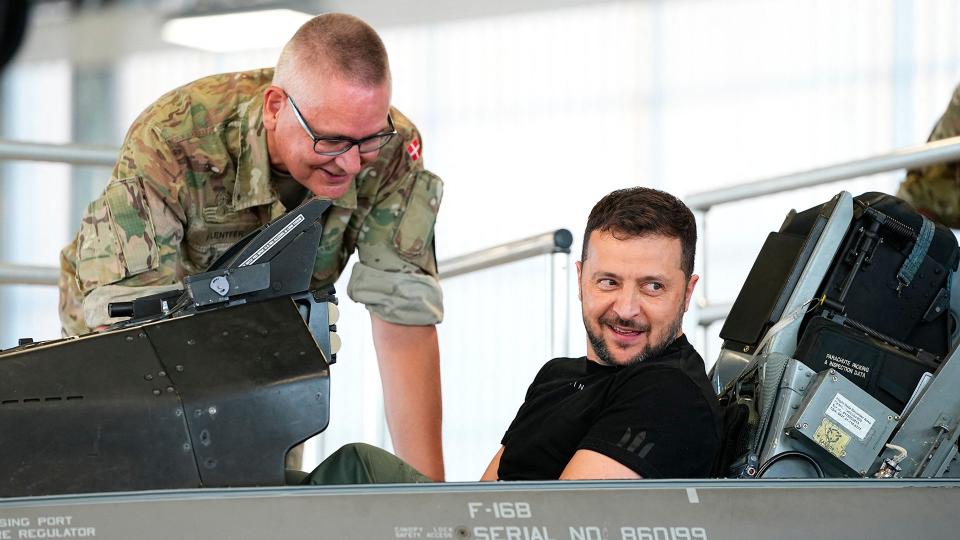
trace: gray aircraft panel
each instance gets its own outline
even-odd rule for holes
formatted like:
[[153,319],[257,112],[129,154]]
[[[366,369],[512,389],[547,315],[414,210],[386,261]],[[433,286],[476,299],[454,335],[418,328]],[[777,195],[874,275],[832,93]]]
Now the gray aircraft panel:
[[377,539],[568,540],[687,540],[827,538],[863,539],[956,537],[960,502],[960,481],[930,480],[722,480],[714,481],[641,481],[402,485],[398,486],[257,488],[148,492],[7,499],[0,501],[0,540],[29,538],[178,539]]

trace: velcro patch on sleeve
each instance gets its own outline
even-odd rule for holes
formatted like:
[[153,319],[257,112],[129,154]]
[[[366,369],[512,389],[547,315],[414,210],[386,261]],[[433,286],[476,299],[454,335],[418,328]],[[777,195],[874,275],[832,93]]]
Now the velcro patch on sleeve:
[[127,276],[138,274],[157,267],[158,263],[158,252],[155,229],[146,200],[142,179],[135,177],[111,183],[103,196],[109,208],[115,231],[125,266]]
[[442,197],[443,187],[442,180],[431,172],[425,170],[414,173],[415,177],[412,191],[394,235],[394,244],[399,254],[405,257],[420,257],[431,243],[434,231],[434,226]]

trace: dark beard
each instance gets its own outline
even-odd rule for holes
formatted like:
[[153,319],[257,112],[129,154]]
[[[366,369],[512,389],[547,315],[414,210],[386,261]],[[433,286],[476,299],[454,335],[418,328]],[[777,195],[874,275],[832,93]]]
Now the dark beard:
[[[679,332],[682,325],[683,310],[682,306],[677,315],[668,327],[662,340],[656,343],[649,343],[638,353],[621,365],[629,366],[660,355],[675,339]],[[591,330],[585,319],[584,326],[589,340],[596,354],[604,365],[619,365],[613,358],[605,342],[599,335],[595,335]],[[649,331],[649,325],[645,328],[629,320],[620,319],[612,320],[602,318],[598,321],[600,325],[611,324],[640,331]]]

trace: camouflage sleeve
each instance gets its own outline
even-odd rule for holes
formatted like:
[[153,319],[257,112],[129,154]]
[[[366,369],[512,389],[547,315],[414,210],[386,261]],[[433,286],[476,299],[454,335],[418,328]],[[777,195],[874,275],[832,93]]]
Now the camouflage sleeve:
[[439,282],[433,238],[435,221],[442,197],[443,184],[439,177],[423,169],[421,141],[417,130],[411,129],[385,161],[387,177],[382,184],[375,203],[365,220],[358,241],[359,262],[354,265],[348,287],[348,294],[354,300],[365,304],[369,311],[385,321],[407,325],[427,325],[439,323],[443,317],[442,294]]
[[180,166],[171,148],[155,129],[148,124],[139,121],[130,128],[111,179],[102,195],[88,206],[82,218],[79,232],[73,243],[65,248],[61,254],[60,309],[64,332],[68,334],[79,333],[115,321],[107,317],[106,306],[110,301],[123,300],[172,288],[182,276],[179,265],[180,243],[183,237],[183,210],[177,199]]
[[[898,192],[898,197],[909,202],[922,213],[952,228],[960,228],[960,162],[953,161],[908,171],[907,175]],[[949,105],[935,126],[928,140],[930,142],[960,135],[960,85],[955,90]]]

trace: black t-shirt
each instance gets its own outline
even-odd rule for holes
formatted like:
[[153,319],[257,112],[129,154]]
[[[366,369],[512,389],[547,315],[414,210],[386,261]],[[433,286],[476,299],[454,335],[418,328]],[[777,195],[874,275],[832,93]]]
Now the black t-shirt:
[[719,406],[705,373],[702,359],[682,334],[660,356],[627,366],[605,366],[584,358],[557,358],[546,363],[529,387],[525,400],[502,440],[504,448],[498,471],[500,480],[534,480],[557,479],[577,449],[588,449],[610,457],[646,478],[693,478],[710,476],[720,446],[721,426]]

